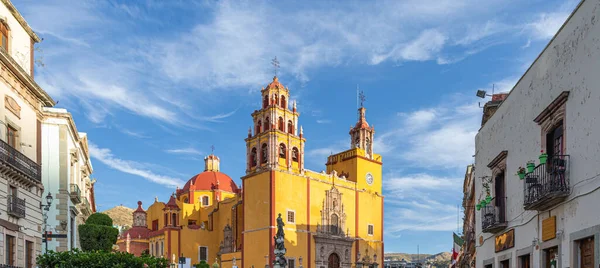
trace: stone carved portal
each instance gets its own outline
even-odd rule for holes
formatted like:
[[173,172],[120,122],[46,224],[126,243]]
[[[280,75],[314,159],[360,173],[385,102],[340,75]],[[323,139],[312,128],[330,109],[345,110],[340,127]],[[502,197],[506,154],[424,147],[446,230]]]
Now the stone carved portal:
[[346,217],[342,200],[342,195],[334,185],[330,190],[326,191],[326,195],[321,212],[321,224],[317,226],[317,233],[313,236],[315,240],[316,260],[316,267],[323,268],[349,268],[352,266],[351,251],[354,239],[347,236],[344,230]]

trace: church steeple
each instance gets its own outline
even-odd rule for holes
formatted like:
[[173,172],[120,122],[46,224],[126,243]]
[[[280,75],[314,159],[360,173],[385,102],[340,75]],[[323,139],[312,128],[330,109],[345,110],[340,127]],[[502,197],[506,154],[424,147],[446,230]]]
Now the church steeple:
[[349,133],[351,137],[351,148],[360,148],[365,150],[366,156],[371,159],[373,158],[373,150],[374,128],[367,123],[366,116],[366,109],[363,105],[365,98],[364,94],[361,92],[360,94],[361,106],[358,110],[358,118],[357,122],[354,127],[351,127]]
[[304,140],[301,134],[298,136],[298,120],[299,114],[296,109],[296,104],[294,101],[290,110],[289,106],[289,88],[284,87],[276,75],[271,82],[266,87],[261,90],[261,108],[252,113],[254,126],[252,127],[254,134],[250,130],[246,139],[248,160],[247,161],[247,173],[255,172],[266,169],[283,169],[300,172],[303,168],[303,160]]

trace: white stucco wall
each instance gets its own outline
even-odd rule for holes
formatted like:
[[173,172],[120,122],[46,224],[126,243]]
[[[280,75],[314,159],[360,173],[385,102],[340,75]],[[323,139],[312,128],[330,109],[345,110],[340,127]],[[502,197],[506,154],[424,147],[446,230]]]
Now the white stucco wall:
[[5,19],[8,23],[10,30],[9,35],[9,52],[12,56],[15,61],[25,70],[27,74],[31,75],[30,55],[31,41],[31,37],[11,13],[6,6],[0,4],[0,18]]
[[[497,257],[507,254],[512,254],[510,267],[517,267],[516,250],[531,248],[535,237],[541,241],[541,232],[542,220],[556,215],[557,230],[565,233],[556,240],[560,245],[560,267],[577,267],[572,261],[572,246],[569,239],[571,233],[595,226],[600,225],[600,214],[598,207],[600,196],[600,164],[600,29],[600,0],[586,0],[577,10],[564,27],[518,83],[490,120],[482,128],[476,137],[475,177],[476,197],[485,196],[482,186],[482,176],[492,176],[492,171],[486,166],[502,151],[507,150],[506,169],[507,213],[508,226],[505,230],[515,228],[515,247],[498,253],[494,253],[494,236],[481,231],[481,211],[476,211],[477,267],[482,267],[485,260],[496,257],[494,267],[498,267]],[[566,201],[556,208],[542,212],[523,210],[523,198],[524,180],[520,180],[516,174],[519,166],[525,167],[527,161],[534,160],[539,163],[538,157],[542,146],[540,126],[532,120],[564,91],[570,91],[566,107],[565,136],[565,153],[570,155],[570,166],[569,175],[572,192]],[[540,249],[533,247],[533,267],[543,267],[540,263]],[[479,244],[480,235],[485,239],[484,245]]]

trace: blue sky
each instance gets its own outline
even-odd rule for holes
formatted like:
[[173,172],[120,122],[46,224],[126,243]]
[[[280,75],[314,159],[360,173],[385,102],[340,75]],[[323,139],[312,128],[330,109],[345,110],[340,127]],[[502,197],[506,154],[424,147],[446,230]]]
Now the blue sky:
[[164,202],[177,185],[181,187],[189,178],[203,170],[203,157],[215,146],[215,153],[221,157],[221,169],[237,181],[245,172],[245,138],[251,122],[250,113],[260,106],[260,90],[274,77],[270,59],[277,56],[280,62],[279,80],[289,88],[301,114],[300,121],[306,137],[307,168],[317,171],[323,170],[327,155],[349,147],[348,127],[356,122],[356,84],[367,94],[367,119],[376,129],[375,150],[384,156],[385,240],[387,252],[415,252],[418,244],[422,253],[449,251],[452,245],[451,232],[457,230],[457,206],[462,200],[462,178],[474,152],[474,137],[480,125],[481,113],[475,91],[479,89],[509,91],[577,5],[578,1],[518,0],[497,1],[454,0],[356,1],[157,1],[52,1],[14,0],[15,5],[42,39],[36,56],[45,66],[38,66],[35,75],[37,82],[58,102],[57,107],[68,108],[75,118],[78,129],[89,134],[99,211],[121,204],[132,207],[141,199],[147,207],[157,195]]

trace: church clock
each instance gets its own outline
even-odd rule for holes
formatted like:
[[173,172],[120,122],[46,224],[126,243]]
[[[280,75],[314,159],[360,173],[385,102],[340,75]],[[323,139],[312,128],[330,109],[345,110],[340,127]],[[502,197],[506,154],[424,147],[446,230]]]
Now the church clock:
[[371,173],[367,173],[366,176],[366,180],[367,184],[372,185],[374,179],[372,174]]

